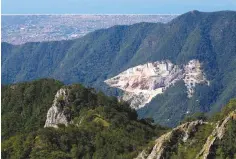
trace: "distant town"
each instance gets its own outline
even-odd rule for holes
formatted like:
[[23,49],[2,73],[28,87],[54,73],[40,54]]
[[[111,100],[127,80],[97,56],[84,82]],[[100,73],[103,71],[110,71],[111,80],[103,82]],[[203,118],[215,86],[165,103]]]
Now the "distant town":
[[17,45],[22,44],[29,42],[52,41],[65,40],[78,38],[85,35],[90,32],[99,29],[111,27],[115,25],[131,25],[135,23],[144,22],[149,22],[158,23],[156,22],[166,23],[170,21],[178,15],[2,15],[2,42],[6,42]]

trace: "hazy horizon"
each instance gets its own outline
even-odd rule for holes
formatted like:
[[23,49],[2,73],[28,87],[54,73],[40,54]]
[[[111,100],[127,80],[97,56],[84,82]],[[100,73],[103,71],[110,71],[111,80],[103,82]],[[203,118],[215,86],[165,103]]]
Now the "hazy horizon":
[[64,14],[152,14],[182,14],[189,11],[194,10],[198,10],[204,12],[211,12],[225,10],[229,10],[236,11],[236,1],[232,0],[210,0],[206,1],[200,0],[191,0],[193,1],[185,0],[180,1],[174,0],[139,0],[95,0],[92,2],[85,0],[76,1],[78,0],[69,0],[65,1],[61,0],[44,0],[38,1],[24,0],[20,1],[8,0],[2,0],[2,14]]

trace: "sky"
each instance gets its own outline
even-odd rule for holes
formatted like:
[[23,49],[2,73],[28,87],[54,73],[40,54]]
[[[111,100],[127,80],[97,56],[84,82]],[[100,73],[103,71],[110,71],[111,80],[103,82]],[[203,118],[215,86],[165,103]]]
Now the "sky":
[[214,11],[227,10],[236,10],[236,0],[2,0],[2,14],[181,14],[189,11],[196,10],[208,12]]

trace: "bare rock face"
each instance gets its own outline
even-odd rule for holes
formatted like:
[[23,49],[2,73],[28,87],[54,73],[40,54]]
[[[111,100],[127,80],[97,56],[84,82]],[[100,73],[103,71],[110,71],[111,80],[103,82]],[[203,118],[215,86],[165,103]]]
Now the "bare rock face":
[[69,92],[69,90],[64,88],[62,88],[56,93],[52,106],[48,111],[47,114],[47,118],[44,127],[52,127],[57,128],[58,126],[56,125],[61,124],[68,125],[69,122],[68,117],[69,119],[69,114],[66,113],[65,106],[69,104],[68,98]]
[[164,155],[168,148],[168,146],[172,146],[174,144],[178,144],[179,141],[175,139],[177,138],[183,141],[183,142],[187,142],[187,140],[191,140],[190,138],[190,134],[196,132],[197,132],[197,127],[201,125],[206,124],[214,125],[215,127],[212,132],[208,137],[206,141],[201,150],[197,153],[195,158],[198,159],[210,159],[210,155],[214,147],[215,141],[220,140],[224,137],[226,130],[227,123],[232,119],[235,120],[236,114],[236,110],[234,110],[227,116],[221,121],[217,122],[217,124],[213,123],[204,122],[201,120],[194,121],[192,122],[188,122],[177,127],[173,129],[169,132],[165,134],[164,134],[157,139],[156,138],[155,145],[151,148],[149,148],[144,150],[138,155],[136,159],[161,159],[165,157]]
[[171,131],[159,137],[155,142],[156,143],[152,149],[149,153],[145,150],[144,150],[140,153],[136,159],[160,159],[164,157],[165,156],[163,156],[166,149],[168,142],[169,144],[174,137],[175,139],[177,134],[179,138],[181,137],[184,143],[188,138],[190,133],[194,132],[198,126],[202,125],[203,124],[209,124],[206,122],[201,121],[203,120],[196,120],[198,121],[188,122],[179,126],[175,128]]
[[208,85],[210,84],[208,80],[207,80],[203,71],[201,68],[201,63],[197,60],[190,60],[187,65],[184,66],[184,77],[183,79],[187,88],[188,97],[190,98],[193,95],[195,86],[200,83],[204,83]]
[[175,65],[168,60],[163,61],[159,61],[136,66],[127,70],[112,78],[105,81],[109,86],[119,88],[125,92],[121,98],[122,100],[130,102],[131,107],[138,109],[145,106],[148,103],[157,95],[162,93],[169,87],[173,85],[180,80],[184,80],[185,84],[187,88],[188,97],[190,98],[194,92],[194,88],[197,83],[205,83],[210,84],[206,79],[204,74],[201,68],[201,63],[197,60],[191,60],[187,65],[181,66]]
[[218,138],[220,141],[223,137],[225,133],[227,124],[230,120],[230,119],[234,118],[234,117],[236,114],[236,110],[232,111],[222,122],[218,122],[216,127],[213,131],[211,135],[207,138],[207,140],[202,149],[196,158],[199,159],[208,159],[211,151],[213,147],[215,142]]

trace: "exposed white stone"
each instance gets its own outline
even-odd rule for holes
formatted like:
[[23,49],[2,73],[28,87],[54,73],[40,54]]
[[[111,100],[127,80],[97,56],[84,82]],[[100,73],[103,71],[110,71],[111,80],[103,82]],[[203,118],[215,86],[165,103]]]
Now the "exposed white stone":
[[[136,159],[161,159],[165,157],[163,155],[171,141],[173,137],[176,137],[176,132],[179,138],[182,138],[182,141],[185,142],[187,141],[191,133],[196,132],[198,126],[205,124],[210,124],[206,122],[204,122],[201,120],[196,120],[198,121],[188,122],[179,126],[175,128],[171,131],[167,133],[164,134],[157,139],[156,138],[155,144],[151,150],[144,150],[138,155]],[[148,149],[150,149],[149,147]]]
[[69,121],[68,122],[67,117],[63,108],[69,103],[68,100],[68,96],[69,92],[68,89],[62,88],[56,93],[52,106],[48,111],[47,114],[47,118],[44,127],[52,127],[57,128],[58,126],[56,125],[61,124],[68,125]]
[[211,158],[208,156],[210,156],[212,148],[214,145],[216,140],[220,140],[224,137],[226,130],[227,123],[232,119],[234,119],[234,116],[236,116],[236,110],[235,110],[231,112],[230,112],[228,116],[222,121],[219,121],[216,126],[214,130],[213,130],[211,134],[207,139],[207,140],[199,154],[198,154],[196,158],[199,159],[206,159]]
[[192,60],[186,65],[180,65],[182,66],[175,65],[168,60],[160,61],[145,64],[130,68],[116,76],[112,78],[105,81],[109,86],[118,88],[124,91],[124,93],[121,99],[130,102],[132,108],[138,109],[144,106],[148,103],[157,95],[162,93],[169,87],[173,85],[178,81],[183,79],[187,88],[188,97],[190,98],[194,92],[194,87],[199,83],[205,83],[209,84],[209,82],[207,81],[203,72],[201,69],[201,63],[197,60]]
[[203,83],[207,83],[205,84],[209,85],[209,81],[207,81],[203,71],[202,71],[201,67],[201,63],[197,60],[190,60],[188,64],[184,66],[184,79],[183,79],[185,83],[186,88],[187,86],[188,93],[188,97],[192,97],[192,96],[194,92],[194,87],[197,85],[195,84]]
[[[230,120],[236,120],[236,110],[233,111],[228,114],[223,120],[217,122],[217,124],[213,123],[205,122],[201,120],[194,121],[185,123],[173,129],[169,132],[164,134],[157,139],[156,138],[155,145],[152,147],[147,147],[149,148],[143,150],[136,158],[137,159],[159,159],[164,158],[164,154],[167,150],[168,152],[168,147],[174,145],[170,142],[173,137],[176,138],[182,139],[183,142],[192,141],[190,133],[191,134],[192,134],[198,131],[198,126],[205,125],[211,125],[215,127],[212,132],[208,137],[205,142],[205,143],[199,153],[193,158],[200,159],[207,159],[211,158],[210,155],[212,153],[212,149],[214,145],[217,140],[222,140],[225,134],[227,125],[228,124]],[[180,141],[176,140],[174,141],[177,142],[173,144],[178,144],[177,143]]]

